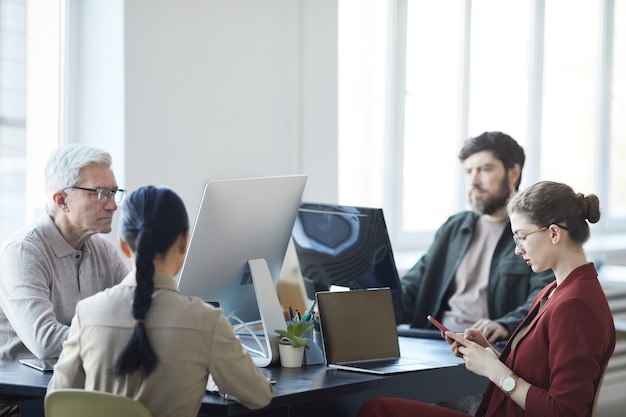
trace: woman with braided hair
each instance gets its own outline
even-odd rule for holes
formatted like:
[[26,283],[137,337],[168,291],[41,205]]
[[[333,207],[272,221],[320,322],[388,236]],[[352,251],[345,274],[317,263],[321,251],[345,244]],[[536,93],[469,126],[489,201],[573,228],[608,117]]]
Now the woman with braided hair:
[[[507,206],[517,253],[536,273],[551,269],[557,279],[539,292],[532,304],[528,314],[512,335],[502,352],[498,352],[477,329],[467,329],[463,335],[447,331],[444,335],[455,355],[464,359],[467,369],[490,380],[476,417],[515,417],[550,416],[587,417],[591,415],[596,391],[615,346],[616,336],[612,315],[594,265],[588,261],[582,248],[590,233],[588,223],[595,223],[601,218],[598,196],[577,194],[567,184],[545,181],[535,184],[514,196]],[[369,400],[360,409],[357,417],[465,417],[466,413],[416,401],[398,398],[382,397]]]
[[232,395],[248,408],[261,408],[271,401],[273,391],[269,382],[260,372],[240,343],[222,312],[198,298],[182,296],[173,278],[182,267],[189,239],[189,221],[183,202],[177,194],[167,187],[141,187],[125,201],[122,212],[120,242],[122,252],[133,260],[135,269],[118,285],[79,302],[62,352],[49,385],[48,391],[63,388],[80,388],[126,395],[144,404],[154,416],[197,416],[205,392],[209,373],[223,394]]

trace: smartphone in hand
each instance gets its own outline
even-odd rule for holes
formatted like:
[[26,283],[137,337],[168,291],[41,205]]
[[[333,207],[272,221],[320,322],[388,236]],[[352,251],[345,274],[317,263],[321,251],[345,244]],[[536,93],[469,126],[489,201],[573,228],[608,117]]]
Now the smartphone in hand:
[[449,329],[447,328],[441,323],[433,317],[430,315],[428,315],[427,318],[433,325],[443,332],[449,331]]

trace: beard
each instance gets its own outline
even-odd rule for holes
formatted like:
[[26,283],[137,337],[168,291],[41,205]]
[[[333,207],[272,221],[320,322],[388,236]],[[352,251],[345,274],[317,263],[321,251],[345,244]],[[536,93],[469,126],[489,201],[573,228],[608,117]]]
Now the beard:
[[[473,210],[481,214],[492,215],[504,207],[507,203],[511,195],[511,194],[506,175],[502,179],[499,190],[494,194],[490,194],[476,196],[472,196],[472,190],[477,188],[473,186],[468,195],[468,200]],[[484,192],[484,190],[480,189],[479,190]]]

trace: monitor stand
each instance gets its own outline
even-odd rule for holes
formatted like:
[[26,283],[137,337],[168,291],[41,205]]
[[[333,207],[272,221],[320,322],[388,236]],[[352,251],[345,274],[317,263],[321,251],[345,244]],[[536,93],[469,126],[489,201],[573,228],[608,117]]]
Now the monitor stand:
[[278,362],[279,355],[278,348],[278,344],[280,336],[274,331],[278,329],[286,330],[287,326],[284,317],[272,278],[266,260],[264,258],[248,260],[248,264],[252,278],[264,336],[256,341],[262,345],[258,351],[251,355],[254,362],[258,367],[265,367]]

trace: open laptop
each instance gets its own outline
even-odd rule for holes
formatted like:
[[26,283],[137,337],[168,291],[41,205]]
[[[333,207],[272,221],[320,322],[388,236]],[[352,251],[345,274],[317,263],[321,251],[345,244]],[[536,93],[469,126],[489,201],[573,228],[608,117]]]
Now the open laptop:
[[431,361],[417,358],[401,357],[391,292],[388,288],[357,290],[337,292],[319,292],[316,295],[326,366],[337,369],[378,374],[386,374],[412,371],[431,368],[438,365]]

